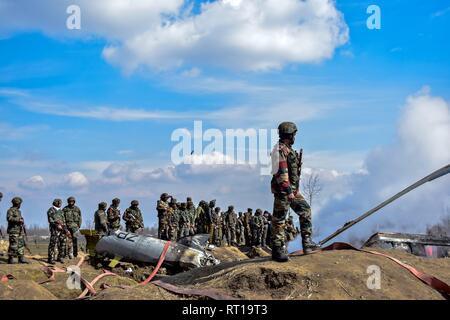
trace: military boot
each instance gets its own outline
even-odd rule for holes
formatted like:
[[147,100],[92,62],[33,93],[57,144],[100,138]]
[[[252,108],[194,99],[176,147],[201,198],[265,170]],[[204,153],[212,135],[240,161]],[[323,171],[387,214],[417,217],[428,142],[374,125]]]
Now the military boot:
[[279,262],[285,262],[289,261],[289,258],[286,252],[285,246],[280,247],[278,246],[274,246],[272,249],[272,260]]
[[304,254],[310,254],[315,251],[320,250],[320,246],[314,242],[312,240],[310,236],[305,236],[302,240],[303,250]]
[[64,263],[64,259],[62,257],[58,257],[57,262]]
[[10,255],[9,254],[8,260],[8,264],[15,264],[14,257]]
[[48,258],[47,263],[52,265],[56,263],[55,262],[52,258]]
[[19,256],[18,261],[20,264],[27,264],[30,263],[26,260],[25,259],[23,255],[21,256]]

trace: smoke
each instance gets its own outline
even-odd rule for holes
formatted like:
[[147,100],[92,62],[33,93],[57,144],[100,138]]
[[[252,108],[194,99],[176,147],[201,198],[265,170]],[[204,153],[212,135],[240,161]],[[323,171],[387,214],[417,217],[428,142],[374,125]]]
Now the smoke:
[[[364,161],[364,171],[344,177],[349,188],[348,195],[340,199],[330,199],[317,215],[315,223],[320,225],[320,237],[322,238],[331,233],[346,222],[355,218],[426,175],[450,163],[450,114],[449,105],[444,99],[430,95],[429,89],[426,88],[408,98],[399,119],[396,138],[392,144],[372,150]],[[408,232],[424,233],[429,225],[436,223],[445,215],[450,205],[450,177],[446,176],[437,180],[430,182],[400,199],[351,229],[341,237],[345,239],[359,237],[367,237],[372,233],[377,231]],[[334,183],[339,184],[343,183],[338,177]]]

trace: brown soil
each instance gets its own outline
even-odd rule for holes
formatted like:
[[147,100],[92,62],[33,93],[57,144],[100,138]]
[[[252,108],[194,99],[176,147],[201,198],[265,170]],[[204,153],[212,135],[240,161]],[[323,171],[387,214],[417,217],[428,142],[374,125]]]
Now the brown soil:
[[[313,255],[292,257],[289,262],[282,264],[271,261],[269,257],[250,259],[235,247],[215,248],[213,252],[222,262],[220,265],[192,270],[171,276],[158,275],[158,279],[184,288],[211,289],[241,299],[410,299],[443,299],[440,294],[420,281],[407,271],[387,258],[350,250],[321,252]],[[82,290],[69,290],[66,286],[67,274],[57,272],[55,281],[38,285],[48,278],[43,271],[44,259],[32,259],[29,265],[6,265],[6,257],[0,257],[0,275],[11,274],[17,279],[0,284],[0,299],[75,299]],[[144,286],[136,285],[152,271],[152,267],[143,268],[127,264],[116,267],[113,271],[119,273],[118,277],[105,277],[94,286],[99,293],[91,299],[108,300],[157,300],[198,299],[198,297],[189,297],[177,295],[151,284]],[[384,252],[450,284],[450,259],[427,259],[395,251]],[[369,290],[366,283],[368,278],[367,269],[371,264],[381,267],[381,290]],[[85,262],[82,267],[82,276],[90,281],[102,272]],[[77,264],[78,259],[66,262],[65,266]],[[105,283],[111,287],[104,291],[99,287]],[[129,267],[133,269],[133,275],[123,272]]]

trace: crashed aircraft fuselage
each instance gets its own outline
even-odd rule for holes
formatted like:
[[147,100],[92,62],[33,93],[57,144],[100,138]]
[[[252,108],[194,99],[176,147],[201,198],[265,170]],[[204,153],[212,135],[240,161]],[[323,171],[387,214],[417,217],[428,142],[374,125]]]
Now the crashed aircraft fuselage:
[[[115,233],[102,237],[96,245],[95,250],[98,255],[113,258],[118,258],[128,261],[133,261],[151,264],[156,264],[160,257],[164,247],[167,242],[158,238],[121,231],[116,231]],[[186,269],[215,265],[220,262],[209,253],[205,249],[209,235],[197,235],[190,237],[184,238],[177,242],[171,242],[167,251],[163,265],[174,267],[179,267]]]

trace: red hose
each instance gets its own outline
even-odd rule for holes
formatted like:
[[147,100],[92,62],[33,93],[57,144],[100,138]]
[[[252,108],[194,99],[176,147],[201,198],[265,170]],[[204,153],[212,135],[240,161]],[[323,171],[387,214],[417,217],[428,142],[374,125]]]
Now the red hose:
[[155,268],[151,274],[147,279],[140,283],[140,285],[145,285],[149,283],[154,277],[156,275],[165,259],[165,257],[170,246],[171,242],[172,241],[167,241],[160,256],[159,260]]

